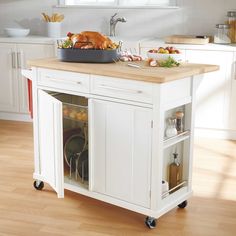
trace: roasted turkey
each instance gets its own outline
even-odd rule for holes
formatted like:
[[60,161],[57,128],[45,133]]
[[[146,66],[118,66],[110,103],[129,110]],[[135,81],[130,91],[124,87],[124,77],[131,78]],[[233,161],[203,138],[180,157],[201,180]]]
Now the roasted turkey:
[[109,38],[102,34],[98,32],[89,31],[85,31],[78,34],[73,34],[69,33],[68,36],[71,41],[72,41],[73,45],[74,48],[89,49],[113,49],[117,47],[118,46],[109,39]]

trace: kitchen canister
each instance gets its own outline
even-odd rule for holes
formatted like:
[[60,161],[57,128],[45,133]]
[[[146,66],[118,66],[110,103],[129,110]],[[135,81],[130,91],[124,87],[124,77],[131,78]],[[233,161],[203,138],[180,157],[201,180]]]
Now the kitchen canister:
[[53,38],[60,38],[61,36],[61,22],[47,22],[47,33],[48,37]]
[[231,39],[229,37],[229,29],[231,27],[227,24],[218,24],[217,23],[215,32],[214,37],[214,43],[221,44],[227,44],[231,43]]
[[228,11],[227,14],[228,19],[227,23],[229,24],[229,37],[231,41],[231,43],[236,43],[236,11]]

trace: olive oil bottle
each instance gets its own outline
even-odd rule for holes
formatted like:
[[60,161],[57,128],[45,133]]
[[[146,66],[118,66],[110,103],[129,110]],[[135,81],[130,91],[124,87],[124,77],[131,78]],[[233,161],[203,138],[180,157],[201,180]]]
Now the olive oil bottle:
[[169,185],[170,189],[174,188],[175,187],[181,183],[181,166],[178,160],[178,153],[174,152],[176,153],[173,153],[174,161],[170,164],[169,169]]

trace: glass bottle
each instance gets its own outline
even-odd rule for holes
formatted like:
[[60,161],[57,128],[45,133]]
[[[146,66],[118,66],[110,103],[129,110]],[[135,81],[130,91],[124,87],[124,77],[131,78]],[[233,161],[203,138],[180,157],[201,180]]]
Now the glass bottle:
[[231,43],[236,43],[236,11],[228,11],[227,13],[228,19],[227,23],[229,24],[229,37],[231,41]]
[[214,37],[214,43],[221,44],[227,44],[231,43],[231,41],[228,35],[229,35],[229,25],[227,24],[217,24],[216,27],[216,29]]
[[170,164],[169,169],[169,188],[171,189],[175,187],[181,183],[181,166],[178,160],[178,153],[174,152],[176,153],[173,153],[173,157],[174,159],[172,163]]
[[177,135],[176,123],[176,119],[175,117],[171,117],[167,119],[168,123],[165,133],[167,138],[168,137],[169,138],[174,136]]

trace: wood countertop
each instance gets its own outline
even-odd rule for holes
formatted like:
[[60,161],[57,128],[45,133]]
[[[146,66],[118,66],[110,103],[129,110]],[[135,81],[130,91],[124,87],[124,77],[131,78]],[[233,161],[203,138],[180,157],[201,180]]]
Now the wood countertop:
[[140,81],[158,83],[162,83],[167,82],[205,73],[214,71],[219,70],[219,66],[215,65],[184,63],[177,67],[168,68],[158,67],[152,67],[148,66],[145,62],[128,62],[132,64],[140,65],[140,68],[129,67],[127,62],[107,63],[102,64],[94,63],[80,63],[62,62],[55,58],[43,58],[45,59],[32,60],[27,62],[28,66],[35,67],[44,68],[58,70],[74,72],[90,74],[107,76]]

